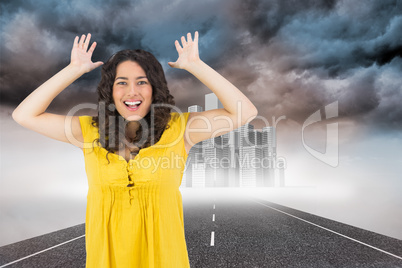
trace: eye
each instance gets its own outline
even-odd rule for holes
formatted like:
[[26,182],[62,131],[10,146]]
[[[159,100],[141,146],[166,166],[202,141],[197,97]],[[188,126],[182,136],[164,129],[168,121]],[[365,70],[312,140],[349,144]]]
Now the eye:
[[138,84],[140,85],[144,85],[148,83],[145,81],[139,81]]
[[121,82],[118,82],[115,84],[120,85],[126,85],[127,83],[123,81],[119,81]]

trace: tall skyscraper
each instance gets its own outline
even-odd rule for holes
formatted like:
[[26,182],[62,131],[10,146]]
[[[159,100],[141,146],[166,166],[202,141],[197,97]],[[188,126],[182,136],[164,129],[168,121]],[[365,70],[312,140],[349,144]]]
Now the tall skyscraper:
[[[234,133],[235,132],[231,131],[220,136],[221,140],[220,139],[220,144],[218,144],[218,149],[219,147],[222,151],[221,166],[223,175],[224,186],[222,187],[234,187],[235,185],[234,181],[235,177],[235,173],[232,170],[236,167],[235,164],[236,159],[234,154],[235,150],[233,142],[235,141],[231,137]],[[229,179],[232,178],[232,180]],[[230,140],[232,139],[233,141]]]
[[[249,173],[249,169],[246,165],[247,158],[245,159],[247,153],[249,153],[249,150],[243,150],[247,147],[249,147],[253,144],[251,144],[249,135],[250,131],[254,130],[254,126],[250,124],[246,124],[238,128],[239,129],[238,134],[239,132],[239,186],[242,187],[244,186],[243,180],[250,181]],[[246,182],[246,185],[250,185],[253,183]]]
[[238,128],[239,129],[240,141],[239,147],[242,148],[244,147],[253,145],[250,140],[250,138],[249,133],[254,130],[254,126],[250,124],[245,124]]
[[249,146],[255,145],[256,146],[262,146],[262,132],[258,130],[252,129],[254,130],[249,131],[248,135],[250,144]]
[[257,146],[247,146],[242,149],[243,153],[243,158],[242,160],[240,173],[241,175],[241,187],[258,187],[263,186],[262,179],[263,178],[262,174],[262,170],[260,164],[260,159],[262,159],[262,151],[261,147]]
[[269,186],[271,187],[275,186],[275,174],[276,152],[276,136],[274,127],[264,127],[262,130],[262,139],[263,161],[263,176],[264,186]]
[[210,93],[205,95],[205,111],[207,111],[209,110],[223,108],[223,106],[222,104],[214,93]]
[[274,127],[266,127],[262,128],[262,139],[263,147],[266,148],[267,156],[271,157],[276,158],[276,132]]
[[188,112],[202,112],[203,110],[203,108],[201,106],[197,105],[193,105],[188,107]]
[[[183,176],[182,186],[185,187],[192,187],[193,181],[192,183],[193,176],[192,172],[193,170],[192,166],[197,163],[202,163],[202,141],[193,146],[190,150],[189,153],[186,164],[185,176]],[[202,112],[203,110],[201,106],[197,105],[193,105],[188,107],[188,112]]]
[[284,159],[280,158],[279,158],[277,163],[279,176],[279,187],[285,187],[285,163]]

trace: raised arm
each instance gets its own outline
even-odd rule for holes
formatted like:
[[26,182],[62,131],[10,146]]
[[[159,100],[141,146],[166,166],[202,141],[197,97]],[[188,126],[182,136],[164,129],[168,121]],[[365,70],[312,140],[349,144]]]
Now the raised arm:
[[[95,41],[88,50],[91,37],[90,33],[88,36],[82,35],[80,39],[76,36],[71,53],[71,63],[35,90],[19,104],[12,114],[13,119],[21,125],[27,128],[54,139],[65,142],[70,143],[82,148],[83,138],[78,116],[73,116],[69,118],[64,115],[53,114],[45,112],[50,104],[56,96],[77,79],[85,73],[89,72],[103,64],[102,62],[93,63],[91,58],[96,45]],[[67,122],[71,122],[71,124],[65,124],[67,118]]]
[[175,45],[180,58],[175,62],[169,62],[170,67],[185,69],[196,77],[214,93],[221,102],[224,108],[211,110],[207,111],[190,113],[185,133],[184,134],[186,148],[187,152],[195,144],[203,140],[218,136],[233,130],[249,122],[257,116],[258,112],[256,108],[250,100],[236,87],[217,72],[205,63],[199,58],[198,45],[198,32],[196,32],[193,41],[190,33],[187,34],[187,41],[184,35],[181,39],[182,45],[176,40]]

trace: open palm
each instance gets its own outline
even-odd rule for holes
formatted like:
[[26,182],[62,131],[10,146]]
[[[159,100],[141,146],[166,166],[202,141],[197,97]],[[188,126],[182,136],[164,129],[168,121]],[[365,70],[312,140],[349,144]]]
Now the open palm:
[[170,62],[168,63],[171,67],[176,68],[183,69],[187,69],[191,64],[200,60],[199,56],[198,45],[198,32],[196,31],[194,36],[194,40],[192,40],[191,33],[187,33],[187,40],[183,35],[181,38],[182,45],[181,47],[179,41],[176,40],[175,43],[176,49],[178,53],[178,58],[176,62]]
[[88,36],[82,35],[80,39],[80,41],[78,36],[75,38],[74,43],[71,54],[71,64],[77,66],[79,66],[81,71],[84,73],[89,72],[103,64],[104,63],[99,61],[94,63],[93,63],[91,59],[93,53],[96,46],[96,42],[93,43],[89,49],[88,48],[90,42],[91,36],[91,34],[88,34]]

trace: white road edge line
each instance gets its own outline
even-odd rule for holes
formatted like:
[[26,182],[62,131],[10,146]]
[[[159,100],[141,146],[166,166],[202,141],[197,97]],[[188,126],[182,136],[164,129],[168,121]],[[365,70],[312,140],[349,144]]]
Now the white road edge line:
[[402,257],[396,255],[386,251],[373,246],[360,241],[347,236],[327,228],[321,226],[311,222],[298,217],[280,210],[270,206],[257,201],[252,199],[248,199],[250,200],[277,211],[282,213],[300,220],[320,228],[338,235],[356,242],[361,244],[379,251],[394,257],[402,260]]
[[82,236],[77,237],[68,241],[64,242],[54,246],[38,252],[27,256],[11,262],[3,265],[1,266],[0,267],[1,268],[8,266],[15,263],[31,257],[39,254],[49,250],[57,247],[62,245],[73,241],[80,238],[84,237],[86,235],[82,235]]
[[[214,231],[212,231],[211,234],[211,246],[214,246]],[[0,268],[1,268],[1,267],[0,266]]]

